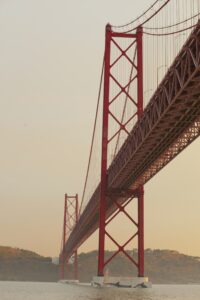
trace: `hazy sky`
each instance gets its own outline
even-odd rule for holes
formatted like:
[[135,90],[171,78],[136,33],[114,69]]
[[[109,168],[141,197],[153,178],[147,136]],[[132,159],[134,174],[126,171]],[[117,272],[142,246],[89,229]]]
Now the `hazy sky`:
[[[81,194],[88,156],[104,45],[104,28],[106,23],[122,24],[134,18],[150,4],[153,0],[128,1],[98,0],[0,0],[0,137],[1,141],[0,170],[0,245],[19,247],[32,250],[44,255],[57,256],[60,248],[64,193]],[[200,220],[199,216],[200,208],[199,194],[200,190],[199,180],[200,176],[200,140],[197,140],[174,161],[156,176],[145,188],[145,247],[175,249],[187,254],[200,255]],[[85,251],[97,248],[97,240],[95,235],[80,248]],[[127,221],[123,230],[130,232],[130,225]],[[115,228],[115,234],[120,235],[121,225]]]

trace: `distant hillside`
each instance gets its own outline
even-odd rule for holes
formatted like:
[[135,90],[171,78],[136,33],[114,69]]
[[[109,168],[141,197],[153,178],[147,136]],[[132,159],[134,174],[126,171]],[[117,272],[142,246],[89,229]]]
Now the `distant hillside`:
[[[165,250],[156,250],[146,249],[145,252],[145,275],[149,277],[152,282],[160,284],[163,283],[180,283],[184,284],[189,283],[200,283],[200,257],[194,257],[181,254],[175,251]],[[94,251],[89,253],[81,253],[79,256],[79,274],[80,280],[86,282],[91,281],[93,275],[97,273],[97,260],[98,252]],[[126,257],[122,254],[118,254],[114,260],[109,264],[107,268],[110,275],[117,276],[137,276],[136,270]],[[107,258],[111,256],[114,252],[107,252],[106,255]],[[136,259],[137,253],[135,250],[133,255]],[[129,253],[131,256],[131,251]]]
[[[180,283],[184,284],[189,283],[200,283],[200,258],[181,254],[175,251],[165,250],[155,250],[147,249],[145,252],[145,273],[153,283]],[[51,258],[47,257],[43,257],[33,252],[9,247],[0,247],[0,280],[32,281],[57,281],[59,276],[59,267],[51,263]],[[79,279],[84,282],[90,282],[92,278],[97,272],[97,251],[93,251],[88,253],[81,253],[78,258],[79,264]],[[110,275],[132,276],[136,276],[136,270],[123,255],[119,254],[108,267],[108,271]],[[72,278],[73,271],[72,269],[72,265],[69,265],[67,269],[67,277]],[[106,257],[110,257],[113,252],[106,252]],[[133,251],[134,258],[137,256],[137,252]]]
[[57,281],[58,277],[58,266],[53,265],[50,257],[43,257],[33,252],[20,249],[16,248],[6,247],[0,246],[0,280],[31,281]]

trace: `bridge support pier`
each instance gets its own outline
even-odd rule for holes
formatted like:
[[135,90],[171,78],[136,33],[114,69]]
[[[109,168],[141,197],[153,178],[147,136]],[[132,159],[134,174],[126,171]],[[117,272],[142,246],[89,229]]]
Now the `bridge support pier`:
[[140,189],[139,187],[138,198],[138,277],[144,277],[144,192],[143,185]]
[[105,287],[109,286],[114,287],[135,288],[141,288],[141,287],[145,288],[149,288],[152,286],[151,282],[149,282],[147,277],[111,277],[107,278],[106,276],[102,277],[103,276],[95,276],[92,281],[91,284],[92,286],[97,287],[101,286]]
[[70,259],[72,260],[71,263],[73,265],[73,269],[74,275],[73,273],[74,280],[78,280],[78,254],[77,250],[75,250],[71,258],[66,260],[65,251],[65,245],[67,241],[67,240],[71,233],[75,225],[77,224],[78,220],[78,195],[72,196],[65,194],[64,209],[64,214],[63,231],[62,246],[60,256],[60,279],[63,280],[65,279],[66,268],[69,264],[70,263]]
[[[113,193],[112,184],[110,187],[109,179],[107,175],[107,170],[112,163],[108,162],[109,145],[117,137],[115,149],[114,158],[119,150],[119,141],[121,132],[129,135],[133,125],[139,120],[143,113],[143,62],[142,27],[139,27],[134,34],[120,33],[113,32],[109,23],[106,27],[105,40],[104,75],[103,113],[102,140],[101,180],[100,186],[99,227],[99,242],[98,265],[98,276],[103,278],[105,266],[121,251],[136,267],[138,271],[138,277],[144,277],[144,194],[143,185],[136,190],[123,189],[123,181],[119,182],[119,189]],[[106,230],[106,226],[117,216],[119,212],[123,212],[128,219],[132,221],[133,225],[137,227],[137,231],[124,245],[120,245]],[[124,78],[122,83],[113,70],[121,59],[126,60],[129,66],[130,74],[127,79],[128,83],[124,86]],[[138,199],[138,219],[136,222],[124,209],[134,198]],[[105,260],[105,237],[109,238],[117,247],[118,249],[109,259]],[[124,248],[135,238],[138,238],[138,258],[134,259]],[[125,106],[122,105],[122,111],[121,122],[119,119],[119,115],[115,115],[114,109],[112,112],[113,103],[116,101],[123,103],[120,95],[125,94]],[[128,120],[124,120],[125,116],[126,105],[128,101],[132,104],[132,108],[133,114],[128,117]],[[109,214],[109,203],[113,202],[117,205],[118,211],[114,214]],[[110,128],[110,118],[116,122],[119,129],[113,132]],[[119,56],[112,59],[113,47],[117,48],[117,51],[120,52]],[[123,40],[128,41],[125,51],[122,47]],[[118,85],[119,92],[113,96],[113,91]],[[130,59],[130,50],[133,50],[133,60]],[[111,92],[113,81],[115,85]]]

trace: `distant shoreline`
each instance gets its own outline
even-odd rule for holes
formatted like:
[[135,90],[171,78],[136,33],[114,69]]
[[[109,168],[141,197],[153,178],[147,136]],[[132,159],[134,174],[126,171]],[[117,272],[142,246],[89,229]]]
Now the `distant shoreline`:
[[[166,250],[159,250],[145,249],[145,274],[149,277],[153,284],[189,284],[196,285],[200,284],[200,258],[182,254],[176,251]],[[0,281],[39,282],[57,282],[59,279],[59,266],[52,263],[52,259],[49,257],[44,257],[33,252],[21,249],[0,246]],[[79,254],[78,258],[79,266],[79,278],[81,282],[91,282],[92,277],[97,274],[97,251],[93,251],[91,252]],[[136,271],[123,255],[118,255],[114,261],[110,264],[108,269],[109,275],[122,276],[137,276]],[[66,274],[68,279],[73,278],[73,274],[72,265],[68,265]],[[106,251],[106,257],[112,256],[112,251]],[[136,258],[137,254],[135,249],[130,253]]]

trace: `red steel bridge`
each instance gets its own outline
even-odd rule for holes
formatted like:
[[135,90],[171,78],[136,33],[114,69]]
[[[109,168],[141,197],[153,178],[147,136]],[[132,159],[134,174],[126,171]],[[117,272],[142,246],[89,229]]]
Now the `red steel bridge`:
[[[103,276],[105,266],[121,251],[137,269],[139,278],[144,276],[144,185],[198,137],[200,132],[200,0],[163,0],[155,2],[141,15],[131,22],[122,26],[107,25],[105,35],[105,47],[92,140],[82,199],[78,209],[78,197],[72,198],[66,195],[62,245],[60,257],[62,264],[62,277],[64,277],[64,265],[74,254],[75,278],[77,275],[77,249],[99,228],[98,276]],[[107,229],[120,212],[132,222],[135,231],[125,243],[121,244],[114,238],[111,232]],[[109,259],[105,257],[105,238],[112,241],[118,249]],[[136,240],[138,259],[133,258],[126,249]],[[138,204],[134,216],[127,208],[132,201]]]

